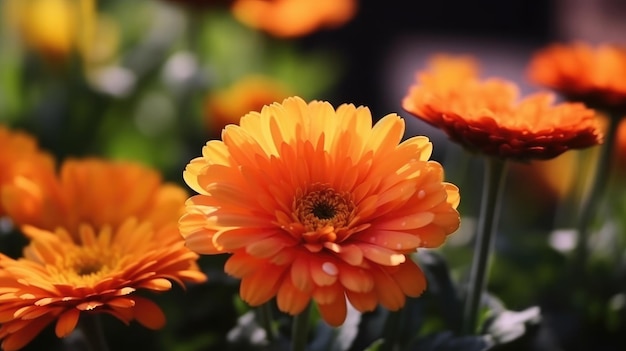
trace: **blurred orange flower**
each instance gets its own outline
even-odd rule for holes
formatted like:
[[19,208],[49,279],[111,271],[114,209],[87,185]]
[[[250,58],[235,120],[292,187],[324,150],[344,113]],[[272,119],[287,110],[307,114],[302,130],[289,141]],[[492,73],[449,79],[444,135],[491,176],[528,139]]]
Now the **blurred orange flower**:
[[357,1],[353,0],[235,0],[232,9],[234,16],[243,23],[251,27],[263,30],[276,37],[296,37],[303,36],[322,28],[331,27],[337,27],[347,22],[355,15],[357,8]]
[[[471,150],[479,151],[488,155],[522,160],[531,159],[550,159],[570,149],[589,147],[600,143],[602,139],[599,125],[592,110],[579,103],[568,103],[553,105],[554,97],[547,93],[537,93],[518,101],[519,92],[515,84],[503,80],[493,79],[482,81],[475,79],[468,79],[451,84],[449,75],[432,72],[426,82],[422,78],[426,74],[418,74],[418,81],[412,86],[402,102],[403,108],[412,114],[428,123],[441,129],[454,141]],[[442,83],[437,83],[439,77]]]
[[336,109],[326,102],[314,101],[308,104],[295,96],[265,107],[260,112],[252,112],[242,118],[239,125],[228,125],[223,133],[223,141],[213,140],[206,143],[201,156],[191,161],[184,172],[185,182],[199,194],[188,199],[186,214],[181,218],[179,226],[189,248],[201,254],[232,253],[224,268],[227,273],[242,279],[240,291],[242,299],[254,306],[262,304],[276,296],[279,309],[293,315],[299,314],[313,299],[325,321],[334,326],[342,324],[346,316],[346,298],[358,311],[372,311],[378,303],[391,310],[397,310],[405,304],[405,296],[419,296],[426,287],[425,276],[409,256],[419,247],[439,247],[459,225],[459,192],[454,185],[443,182],[444,173],[441,164],[429,160],[433,146],[426,137],[414,137],[400,143],[404,133],[404,121],[395,114],[386,115],[373,127],[369,108],[345,104]]
[[205,119],[211,131],[218,135],[221,130],[228,124],[238,124],[241,117],[251,111],[260,111],[263,106],[282,100],[291,95],[288,88],[280,82],[268,77],[253,75],[245,78],[237,82],[227,89],[210,94],[207,99],[205,105]]
[[476,59],[471,56],[455,56],[443,54],[436,54],[429,61],[427,70],[417,72],[416,78],[421,84],[426,85],[431,89],[450,91],[459,85],[471,80],[476,80],[479,76],[479,65]]
[[554,44],[542,50],[538,51],[530,61],[528,70],[530,79],[537,83],[562,93],[572,100],[583,101],[591,106],[598,107],[615,107],[626,108],[626,48],[612,45],[602,45],[595,47],[582,43],[567,44]]
[[[5,186],[10,186],[17,178],[30,179],[36,178],[41,173],[54,172],[54,160],[52,156],[40,150],[35,139],[26,133],[11,130],[1,125],[0,126],[0,160],[0,193]],[[0,202],[0,216],[4,216],[6,212]]]
[[200,283],[207,279],[196,265],[197,255],[186,248],[175,224],[160,227],[130,219],[125,221],[117,229],[107,226],[97,229],[89,225],[82,225],[74,232],[58,229],[52,232],[28,226],[23,231],[32,240],[24,251],[24,257],[16,260],[0,254],[0,337],[4,351],[18,350],[35,338],[46,326],[56,320],[55,332],[58,337],[67,336],[74,330],[81,314],[107,313],[127,323],[135,319],[146,328],[157,329],[165,325],[165,316],[157,304],[144,297],[139,296],[133,293],[142,289],[158,292],[170,290],[173,281],[183,286],[184,282]]
[[90,224],[97,231],[108,225],[116,228],[129,218],[152,222],[157,227],[170,223],[176,223],[184,209],[184,202],[187,197],[187,192],[177,185],[163,183],[158,172],[137,163],[94,159],[68,160],[64,162],[58,175],[51,171],[41,173],[36,181],[19,176],[10,186],[4,186],[2,193],[2,202],[9,216],[19,225],[26,224],[49,230],[62,227],[75,234],[81,224]]

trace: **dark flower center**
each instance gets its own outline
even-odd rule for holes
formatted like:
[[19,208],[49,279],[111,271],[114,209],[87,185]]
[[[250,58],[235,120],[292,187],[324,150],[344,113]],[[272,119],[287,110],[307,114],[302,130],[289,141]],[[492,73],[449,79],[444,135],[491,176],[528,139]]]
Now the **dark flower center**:
[[319,219],[330,219],[334,217],[336,213],[335,207],[332,205],[328,203],[322,202],[318,202],[320,203],[317,203],[313,206],[312,211],[313,215],[317,217]]
[[293,210],[302,225],[310,232],[314,232],[324,228],[330,227],[337,229],[347,226],[352,218],[355,207],[348,193],[339,193],[330,187],[319,184],[315,184],[306,193],[298,195],[294,201],[293,206]]
[[81,276],[84,276],[92,274],[99,272],[102,268],[102,264],[99,262],[91,262],[89,263],[80,265],[75,268],[76,273]]

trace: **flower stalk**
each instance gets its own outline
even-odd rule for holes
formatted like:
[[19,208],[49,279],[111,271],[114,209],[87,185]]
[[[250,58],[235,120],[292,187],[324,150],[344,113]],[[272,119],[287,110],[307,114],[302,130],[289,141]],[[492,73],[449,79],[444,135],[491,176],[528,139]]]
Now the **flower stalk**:
[[577,226],[578,238],[575,254],[574,268],[577,274],[584,274],[589,254],[588,250],[589,242],[589,235],[591,224],[596,214],[606,188],[610,175],[614,147],[618,124],[620,120],[619,116],[613,113],[609,115],[609,123],[606,130],[604,142],[601,146],[599,158],[596,166],[596,170],[589,194],[583,198]]
[[294,317],[292,327],[292,351],[305,351],[308,337],[309,322],[311,307],[311,303],[309,303],[305,309],[299,314]]
[[391,351],[395,349],[398,337],[398,331],[401,327],[401,321],[403,314],[404,309],[397,311],[389,311],[386,320],[384,327],[383,333],[383,337],[384,341],[380,348],[380,351]]
[[271,345],[275,339],[274,333],[272,327],[272,317],[271,308],[268,302],[260,306],[256,309],[256,313],[257,319],[260,324],[265,331],[267,340]]
[[485,169],[480,211],[478,227],[474,253],[471,267],[469,285],[464,308],[462,331],[465,334],[471,334],[475,332],[480,306],[481,297],[486,286],[489,270],[489,266],[495,244],[495,238],[500,209],[500,200],[504,188],[507,170],[505,159],[489,157],[485,159]]
[[90,351],[109,351],[108,344],[104,335],[100,315],[94,314],[84,314],[81,318],[79,326],[80,330],[82,331],[89,348],[87,349]]

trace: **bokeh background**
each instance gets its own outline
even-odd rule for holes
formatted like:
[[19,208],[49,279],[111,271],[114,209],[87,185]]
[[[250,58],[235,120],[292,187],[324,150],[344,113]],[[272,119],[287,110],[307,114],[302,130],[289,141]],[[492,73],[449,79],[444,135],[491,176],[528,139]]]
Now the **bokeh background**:
[[[481,62],[484,77],[499,76],[516,81],[525,93],[538,89],[527,81],[525,67],[534,51],[552,42],[622,43],[626,40],[626,2],[619,0],[521,0],[355,1],[356,13],[331,28],[316,28],[300,35],[286,36],[251,27],[234,18],[230,1],[88,0],[2,0],[0,52],[0,122],[36,135],[41,147],[61,158],[92,156],[136,160],[159,169],[166,180],[182,183],[181,173],[188,161],[200,154],[201,147],[208,139],[219,138],[221,128],[247,112],[290,95],[330,101],[335,107],[344,102],[368,106],[377,118],[395,111],[407,119],[407,135],[427,135],[434,141],[434,158],[443,163],[449,180],[461,188],[462,227],[442,250],[456,282],[463,282],[470,261],[472,233],[478,211],[482,169],[478,159],[448,141],[442,133],[401,111],[401,101],[416,74],[434,53],[471,54]],[[622,293],[626,279],[614,270],[614,261],[603,257],[623,254],[611,252],[619,238],[599,238],[596,246],[600,248],[592,294],[597,304],[584,307],[582,315],[569,305],[576,291],[562,289],[562,270],[573,245],[571,230],[575,208],[566,193],[572,188],[571,163],[593,158],[594,151],[570,152],[549,163],[514,165],[508,180],[496,257],[489,288],[509,309],[521,310],[537,304],[542,309],[544,321],[538,335],[542,346],[522,346],[518,349],[569,350],[623,350],[626,296]],[[112,350],[168,350],[177,351],[246,349],[232,344],[237,318],[249,310],[237,297],[238,282],[222,273],[223,257],[202,257],[201,262],[210,282],[183,290],[178,288],[155,299],[163,305],[169,323],[164,330],[156,332],[105,318],[105,331]],[[26,350],[59,350],[72,344],[72,340],[60,342],[48,328]],[[4,221],[0,250],[17,258],[24,243]]]

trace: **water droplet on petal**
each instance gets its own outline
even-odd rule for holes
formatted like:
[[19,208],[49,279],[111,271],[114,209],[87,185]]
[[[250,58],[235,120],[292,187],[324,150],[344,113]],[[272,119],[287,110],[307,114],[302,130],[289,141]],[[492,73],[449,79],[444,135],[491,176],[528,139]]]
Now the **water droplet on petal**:
[[424,190],[419,190],[418,195],[418,199],[422,199],[425,198],[426,194]]
[[403,246],[401,243],[397,243],[396,246],[397,249],[402,249],[402,245]]
[[335,276],[338,274],[338,270],[337,266],[333,263],[329,262],[324,262],[322,265],[322,270],[327,274],[331,276]]

